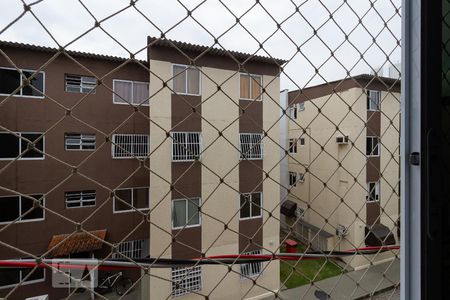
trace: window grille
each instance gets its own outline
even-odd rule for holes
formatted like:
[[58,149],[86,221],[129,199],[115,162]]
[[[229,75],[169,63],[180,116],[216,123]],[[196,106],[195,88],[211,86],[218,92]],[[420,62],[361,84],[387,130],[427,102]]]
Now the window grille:
[[200,158],[201,152],[201,136],[199,132],[171,132],[172,140],[172,161],[192,161]]
[[240,156],[241,159],[262,159],[263,157],[263,145],[262,141],[263,137],[263,134],[255,133],[241,133],[240,136],[240,147],[241,151]]
[[117,250],[118,253],[113,253],[112,257],[120,259],[121,258],[125,258],[122,256],[125,256],[132,259],[143,258],[143,254],[144,244],[146,240],[133,240],[131,241],[126,241],[119,244]]
[[149,135],[139,134],[113,134],[112,154],[113,158],[145,158],[149,155],[149,151],[150,145]]
[[95,150],[96,144],[96,138],[95,134],[89,134],[71,133],[67,133],[69,134],[65,134],[65,149],[68,150]]
[[202,270],[200,266],[195,266],[197,267],[187,268],[182,267],[176,268],[172,268],[172,297],[180,296],[194,292],[199,292],[202,288]]
[[[261,262],[257,262],[255,263],[251,263],[241,264],[240,267],[240,273],[242,278],[250,278],[255,277],[261,274],[262,272],[263,267],[263,263]],[[262,250],[255,250],[246,253],[242,253],[242,254],[249,255],[257,255],[262,254]]]
[[[23,160],[44,159],[44,154],[45,136],[42,136],[42,133],[32,133],[16,132],[15,134],[3,132],[0,132],[0,160],[11,160],[16,159]],[[32,145],[28,143],[31,141]]]
[[95,77],[76,75],[66,74],[65,77],[65,88],[66,92],[87,93],[92,92],[90,93],[95,93],[95,89],[97,84],[97,81]]
[[75,191],[65,192],[65,196],[66,208],[87,207],[96,205],[96,194],[95,190],[85,190],[83,191]]

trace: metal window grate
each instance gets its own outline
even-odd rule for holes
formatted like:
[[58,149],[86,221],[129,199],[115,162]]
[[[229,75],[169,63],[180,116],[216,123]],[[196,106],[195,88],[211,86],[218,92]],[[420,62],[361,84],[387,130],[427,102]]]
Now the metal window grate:
[[202,268],[199,266],[191,268],[172,268],[172,279],[171,277],[172,285],[172,297],[180,296],[194,292],[199,292],[202,288]]
[[250,160],[255,159],[263,159],[263,134],[253,133],[240,133],[240,151],[241,149],[240,158],[242,159],[246,159]]
[[95,206],[96,204],[96,191],[94,190],[86,190],[84,191],[75,191],[65,192],[65,197],[66,207],[69,208],[82,207]]
[[[250,278],[258,276],[262,273],[263,269],[263,263],[261,262],[257,262],[255,263],[251,263],[241,264],[240,267],[240,273],[242,278]],[[262,250],[256,250],[248,252],[242,254],[251,255],[255,255],[262,254]]]
[[123,256],[133,259],[143,258],[143,254],[144,244],[145,240],[131,240],[133,241],[128,241],[120,243],[117,248],[118,253],[114,253],[112,257],[115,258],[123,258]]
[[96,142],[96,138],[95,134],[86,134],[68,133],[70,134],[65,134],[65,146],[66,150],[95,150]]
[[113,158],[146,158],[149,154],[150,142],[149,135],[139,134],[114,134],[113,137],[112,152]]
[[199,132],[171,132],[172,142],[172,161],[191,161],[195,160],[200,159],[201,153],[201,136]]
[[88,93],[94,94],[97,83],[97,81],[95,77],[84,76],[78,75],[74,75],[66,74],[65,77],[65,91],[67,92]]

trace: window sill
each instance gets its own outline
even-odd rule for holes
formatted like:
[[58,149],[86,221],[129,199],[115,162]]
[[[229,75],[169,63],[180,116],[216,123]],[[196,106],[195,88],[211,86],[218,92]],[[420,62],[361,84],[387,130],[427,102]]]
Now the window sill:
[[243,218],[239,218],[240,221],[250,220],[255,219],[262,218],[262,214],[261,216],[247,217]]
[[189,225],[178,227],[173,227],[172,225],[172,230],[182,230],[192,228],[201,227],[201,223],[199,224],[193,225]]
[[253,99],[243,98],[239,98],[240,102],[241,100],[244,101],[262,101],[262,99]]
[[191,94],[189,93],[175,92],[170,93],[173,95],[186,96],[202,96],[202,94]]
[[123,210],[113,210],[113,213],[116,214],[129,213],[143,211],[149,210],[151,208],[135,208],[137,209]]
[[0,96],[8,97],[11,96],[16,98],[20,98],[37,99],[43,99],[46,97],[44,96],[38,96],[22,95],[18,95],[4,94],[0,94]]

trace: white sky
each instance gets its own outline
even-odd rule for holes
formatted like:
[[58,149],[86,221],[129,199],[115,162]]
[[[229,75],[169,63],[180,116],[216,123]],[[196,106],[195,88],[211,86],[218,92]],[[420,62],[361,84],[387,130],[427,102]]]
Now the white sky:
[[[345,77],[348,69],[352,75],[366,73],[385,64],[388,56],[392,63],[398,63],[400,59],[400,48],[397,44],[401,31],[401,19],[395,10],[400,8],[400,0],[297,0],[260,0],[261,6],[250,0],[161,0],[138,0],[135,6],[150,20],[147,20],[132,7],[125,10],[101,23],[101,27],[130,51],[135,52],[145,47],[147,35],[160,37],[161,31],[166,32],[166,36],[172,39],[209,46],[214,43],[212,35],[218,38],[221,45],[229,50],[253,53],[258,50],[258,43],[248,32],[261,42],[267,40],[263,45],[265,50],[259,50],[258,54],[289,60],[294,57],[286,66],[285,71],[288,76],[281,75],[281,88],[295,89]],[[60,45],[66,45],[77,39],[67,48],[73,50],[128,57],[128,53],[116,42],[98,27],[83,36],[83,33],[93,28],[95,20],[77,0],[44,0],[31,7],[33,12]],[[32,15],[28,12],[8,29],[2,30],[23,12],[22,0],[0,0],[0,40],[14,41],[56,47],[56,43]],[[82,2],[99,21],[128,6],[129,0],[82,0]],[[236,18],[226,9],[224,4],[238,17],[255,5],[241,20],[241,24],[236,25]],[[192,15],[198,22],[187,16],[186,10],[181,4],[191,9],[199,5]],[[137,56],[142,59],[146,59],[146,51]],[[277,29],[274,19],[280,24],[283,31]],[[330,58],[330,49],[334,51],[334,58]],[[315,68],[319,69],[320,76],[315,74]],[[296,44],[300,47],[301,53],[297,52]],[[334,14],[333,19],[329,21],[330,13]],[[315,37],[312,26],[318,31]],[[264,10],[261,5],[270,13],[273,19]],[[362,24],[358,23],[358,18],[362,18]],[[27,4],[36,1],[26,0]],[[377,38],[374,45],[372,37]],[[388,28],[383,28],[386,21]],[[364,61],[359,52],[363,53]]]

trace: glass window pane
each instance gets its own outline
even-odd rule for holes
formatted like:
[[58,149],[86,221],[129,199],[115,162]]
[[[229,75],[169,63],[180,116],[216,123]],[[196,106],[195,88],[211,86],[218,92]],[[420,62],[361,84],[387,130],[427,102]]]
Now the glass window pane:
[[114,102],[119,103],[132,103],[132,82],[118,81],[114,81],[114,92],[113,96]]
[[12,196],[8,197],[0,197],[0,222],[8,222],[13,221],[19,217],[19,197],[17,196]]
[[15,158],[20,155],[19,154],[19,138],[12,134],[8,133],[0,133],[0,158]]
[[149,206],[149,189],[147,188],[135,188],[133,191],[133,206],[138,209],[144,208],[148,208]]
[[252,217],[261,216],[261,193],[255,193],[253,194],[252,195]]
[[0,286],[14,285],[20,282],[20,270],[16,269],[0,269]]
[[194,67],[192,67],[187,69],[188,91],[189,94],[200,94],[200,74],[199,70]]
[[[27,150],[28,144],[27,140],[21,139],[21,150],[23,154],[22,157],[30,158],[32,157],[36,158],[43,157],[43,154],[39,152],[34,149],[30,150]],[[41,135],[41,134],[37,133],[39,134],[22,134],[22,138],[28,139],[31,143],[37,140]],[[39,151],[43,151],[43,137],[36,142],[35,147],[35,148],[41,150]]]
[[199,203],[199,199],[197,198],[195,199],[188,199],[188,225],[195,225],[200,223],[198,209]]
[[[21,197],[21,218],[24,220],[41,219],[44,217],[42,208],[37,208],[33,209],[34,201],[31,199],[27,197]],[[42,200],[43,195],[31,195],[29,196],[35,199],[40,200],[41,206],[43,203],[43,198]]]
[[184,200],[176,200],[178,201],[173,201],[173,214],[172,219],[173,223],[173,227],[183,227],[186,223],[186,201]]
[[[115,202],[115,210],[118,211],[126,210],[130,210],[132,209],[131,206],[130,206],[125,203],[132,205],[132,201],[131,196],[132,198],[131,189],[125,189],[123,190],[116,190],[115,195],[116,193]],[[125,201],[126,203],[123,202]]]
[[[27,85],[22,88],[22,95],[33,96],[41,96],[43,95],[44,87],[44,74],[42,73],[38,73],[31,79],[30,84],[31,85]],[[23,71],[23,74],[28,78],[34,74],[34,72],[27,71]]]
[[24,280],[26,276],[30,273],[31,273],[30,276],[24,281],[33,281],[37,280],[44,279],[45,268],[38,268],[33,271],[33,269],[22,269],[22,279]]
[[4,69],[0,69],[0,94],[11,94],[14,90],[20,86],[20,73],[15,70]]
[[173,88],[174,92],[178,93],[182,93],[185,94],[186,92],[186,74],[185,67],[179,66],[173,66],[173,76],[174,74],[173,83]]
[[246,218],[251,216],[250,213],[250,195],[246,194],[245,195],[241,195],[240,200],[240,218]]
[[262,89],[261,82],[261,77],[257,76],[252,76],[252,99],[256,99],[260,100],[261,98],[261,93]]
[[250,99],[250,78],[249,76],[244,74],[240,74],[240,98],[243,99]]
[[148,83],[144,83],[134,82],[133,87],[133,104],[139,105],[140,104],[148,105],[149,89]]

